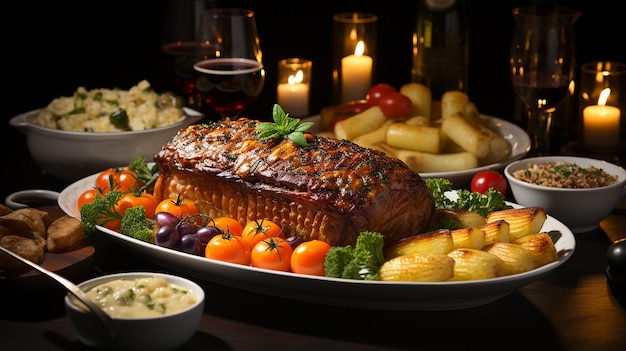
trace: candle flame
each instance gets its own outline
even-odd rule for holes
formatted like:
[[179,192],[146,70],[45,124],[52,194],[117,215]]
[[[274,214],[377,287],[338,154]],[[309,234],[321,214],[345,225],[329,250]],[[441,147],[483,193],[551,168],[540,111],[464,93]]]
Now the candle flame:
[[356,46],[354,54],[357,56],[362,56],[364,53],[364,43],[363,41],[359,41]]
[[606,105],[606,101],[607,101],[610,94],[611,90],[610,88],[605,88],[600,94],[598,101],[598,105]]
[[290,75],[288,79],[288,84],[292,85],[297,83],[301,83],[303,80],[303,74],[302,70],[298,70],[295,76],[294,75]]

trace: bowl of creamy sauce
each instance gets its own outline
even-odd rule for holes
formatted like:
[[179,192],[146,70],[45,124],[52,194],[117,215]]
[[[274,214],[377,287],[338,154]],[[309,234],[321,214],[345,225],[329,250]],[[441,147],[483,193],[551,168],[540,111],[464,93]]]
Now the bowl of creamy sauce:
[[83,309],[73,296],[69,294],[65,297],[65,303],[67,315],[74,329],[77,339],[87,346],[115,350],[136,350],[140,349],[159,350],[175,349],[186,343],[195,334],[201,320],[204,307],[205,295],[204,290],[197,283],[179,276],[153,272],[131,272],[107,275],[91,279],[77,285],[119,325],[119,334],[112,344],[101,333],[102,329],[93,324],[100,322]]

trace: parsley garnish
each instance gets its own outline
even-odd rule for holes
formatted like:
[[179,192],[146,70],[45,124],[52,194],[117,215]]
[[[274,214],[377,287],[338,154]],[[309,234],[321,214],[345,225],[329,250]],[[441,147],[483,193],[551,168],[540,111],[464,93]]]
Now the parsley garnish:
[[308,129],[313,125],[313,122],[308,122],[300,123],[300,119],[296,118],[292,118],[276,103],[273,108],[273,118],[274,122],[261,123],[255,129],[260,132],[259,139],[265,139],[269,138],[276,139],[281,139],[286,137],[300,146],[307,146],[308,144],[303,132]]

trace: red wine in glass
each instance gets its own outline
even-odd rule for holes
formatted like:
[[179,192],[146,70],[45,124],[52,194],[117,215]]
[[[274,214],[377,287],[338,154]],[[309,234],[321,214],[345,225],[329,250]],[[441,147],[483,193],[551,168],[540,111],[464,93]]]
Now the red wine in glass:
[[261,92],[264,84],[264,77],[261,64],[254,60],[238,58],[220,58],[200,61],[194,65],[196,76],[196,86],[202,100],[202,104],[208,106],[221,115],[222,119],[237,119],[243,111],[253,103]]
[[517,94],[527,107],[535,109],[536,108],[544,110],[552,109],[556,108],[566,95],[569,87],[570,77],[566,75],[561,75],[557,77],[553,77],[549,75],[539,75],[533,76],[517,76],[513,77],[513,85]]
[[173,85],[177,90],[175,93],[180,94],[186,98],[189,106],[198,106],[197,99],[196,83],[193,66],[195,61],[196,53],[196,42],[178,42],[176,43],[170,43],[163,45],[162,50],[167,56],[170,63],[170,67],[173,67],[171,78]]

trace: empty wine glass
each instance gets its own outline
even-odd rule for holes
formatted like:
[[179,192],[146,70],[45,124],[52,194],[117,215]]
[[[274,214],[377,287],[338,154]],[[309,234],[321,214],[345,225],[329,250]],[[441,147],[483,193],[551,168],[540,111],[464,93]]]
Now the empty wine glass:
[[203,106],[207,106],[220,115],[222,119],[235,119],[256,100],[264,87],[265,75],[255,17],[253,11],[247,9],[233,8],[214,8],[203,11],[200,21],[197,36],[197,55],[194,67],[196,78],[196,86],[201,96]]
[[512,82],[515,92],[524,104],[527,114],[527,131],[531,140],[531,154],[540,155],[550,153],[550,130],[552,114],[566,95],[571,81],[574,79],[575,63],[575,46],[574,23],[581,14],[576,10],[559,7],[547,9],[532,7],[520,7],[514,9],[515,27],[511,48],[510,63]]

